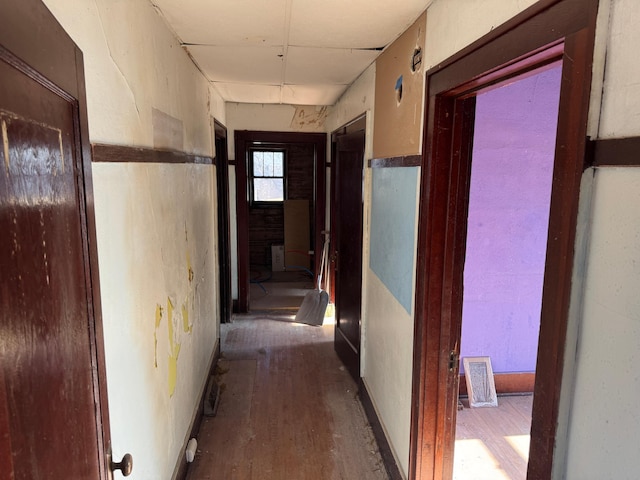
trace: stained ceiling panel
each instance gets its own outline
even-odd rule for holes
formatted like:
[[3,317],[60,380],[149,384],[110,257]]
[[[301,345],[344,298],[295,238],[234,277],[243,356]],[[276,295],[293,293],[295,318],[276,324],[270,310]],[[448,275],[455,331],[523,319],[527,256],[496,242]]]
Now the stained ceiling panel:
[[299,47],[289,47],[286,61],[285,74],[285,84],[336,84],[347,85],[353,82],[363,70],[367,68],[375,59],[379,55],[380,51],[370,50],[335,49]]
[[185,47],[210,81],[231,82],[278,85],[282,82],[283,52],[282,47],[232,47],[192,45]]
[[285,41],[285,33],[287,0],[152,0],[183,43],[196,44],[238,46],[245,45],[262,45],[266,46],[283,45]]
[[412,24],[426,8],[430,1],[422,0],[405,0],[399,1],[377,0],[324,0],[320,1],[292,0],[291,25],[289,36],[289,45],[340,48],[374,48],[383,47],[390,43]]
[[344,85],[316,84],[311,85],[284,85],[282,88],[282,103],[297,105],[334,105],[348,86]]
[[336,101],[342,93],[378,56],[381,48],[385,47],[410,26],[433,0],[350,0],[346,3],[342,0],[149,0],[176,34],[208,80],[212,82],[226,101],[253,103],[280,103],[328,105]]
[[232,83],[214,82],[214,86],[218,92],[226,101],[242,103],[260,103],[277,104],[281,103],[281,87],[277,85],[244,84]]

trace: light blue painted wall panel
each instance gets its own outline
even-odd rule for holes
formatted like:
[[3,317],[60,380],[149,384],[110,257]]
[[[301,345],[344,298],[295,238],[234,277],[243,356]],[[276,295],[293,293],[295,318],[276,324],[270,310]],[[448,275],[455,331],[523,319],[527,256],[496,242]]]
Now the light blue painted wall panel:
[[370,267],[409,314],[412,310],[412,283],[415,248],[414,241],[418,167],[403,167],[399,168],[373,168],[371,225],[370,250]]

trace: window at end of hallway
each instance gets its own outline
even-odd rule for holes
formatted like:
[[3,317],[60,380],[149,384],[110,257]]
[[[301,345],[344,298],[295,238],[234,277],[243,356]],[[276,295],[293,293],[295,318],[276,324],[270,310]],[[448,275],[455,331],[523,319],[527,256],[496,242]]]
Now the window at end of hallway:
[[276,203],[283,202],[285,198],[285,158],[284,151],[270,150],[252,150],[250,158],[251,163],[249,171],[251,172],[250,179],[251,199],[253,203]]

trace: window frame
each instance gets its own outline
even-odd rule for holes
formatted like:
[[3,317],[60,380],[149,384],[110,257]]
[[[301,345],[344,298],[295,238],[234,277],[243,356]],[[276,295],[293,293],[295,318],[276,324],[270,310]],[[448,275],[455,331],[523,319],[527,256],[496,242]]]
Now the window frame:
[[[287,198],[287,149],[275,146],[254,146],[249,149],[248,154],[248,172],[247,179],[248,183],[249,203],[251,207],[270,207],[282,205]],[[254,176],[254,152],[267,152],[282,153],[283,157],[283,161],[282,176]],[[282,200],[255,200],[255,185],[254,181],[256,178],[275,179],[282,178]]]

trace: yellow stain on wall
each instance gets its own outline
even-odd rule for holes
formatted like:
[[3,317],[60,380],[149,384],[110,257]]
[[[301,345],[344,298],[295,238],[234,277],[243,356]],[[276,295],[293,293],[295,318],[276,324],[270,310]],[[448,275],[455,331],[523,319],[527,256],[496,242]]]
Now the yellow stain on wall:
[[154,341],[154,365],[156,369],[158,367],[157,358],[157,332],[161,322],[162,318],[163,310],[161,306],[157,303],[155,317]]
[[168,360],[168,390],[170,398],[174,394],[177,381],[177,365],[181,344],[177,342],[174,336],[173,314],[174,306],[169,297],[167,299],[167,312],[168,326],[169,342],[170,346]]
[[182,304],[182,307],[183,330],[185,333],[191,334],[193,329],[193,327],[189,322],[188,300]]

